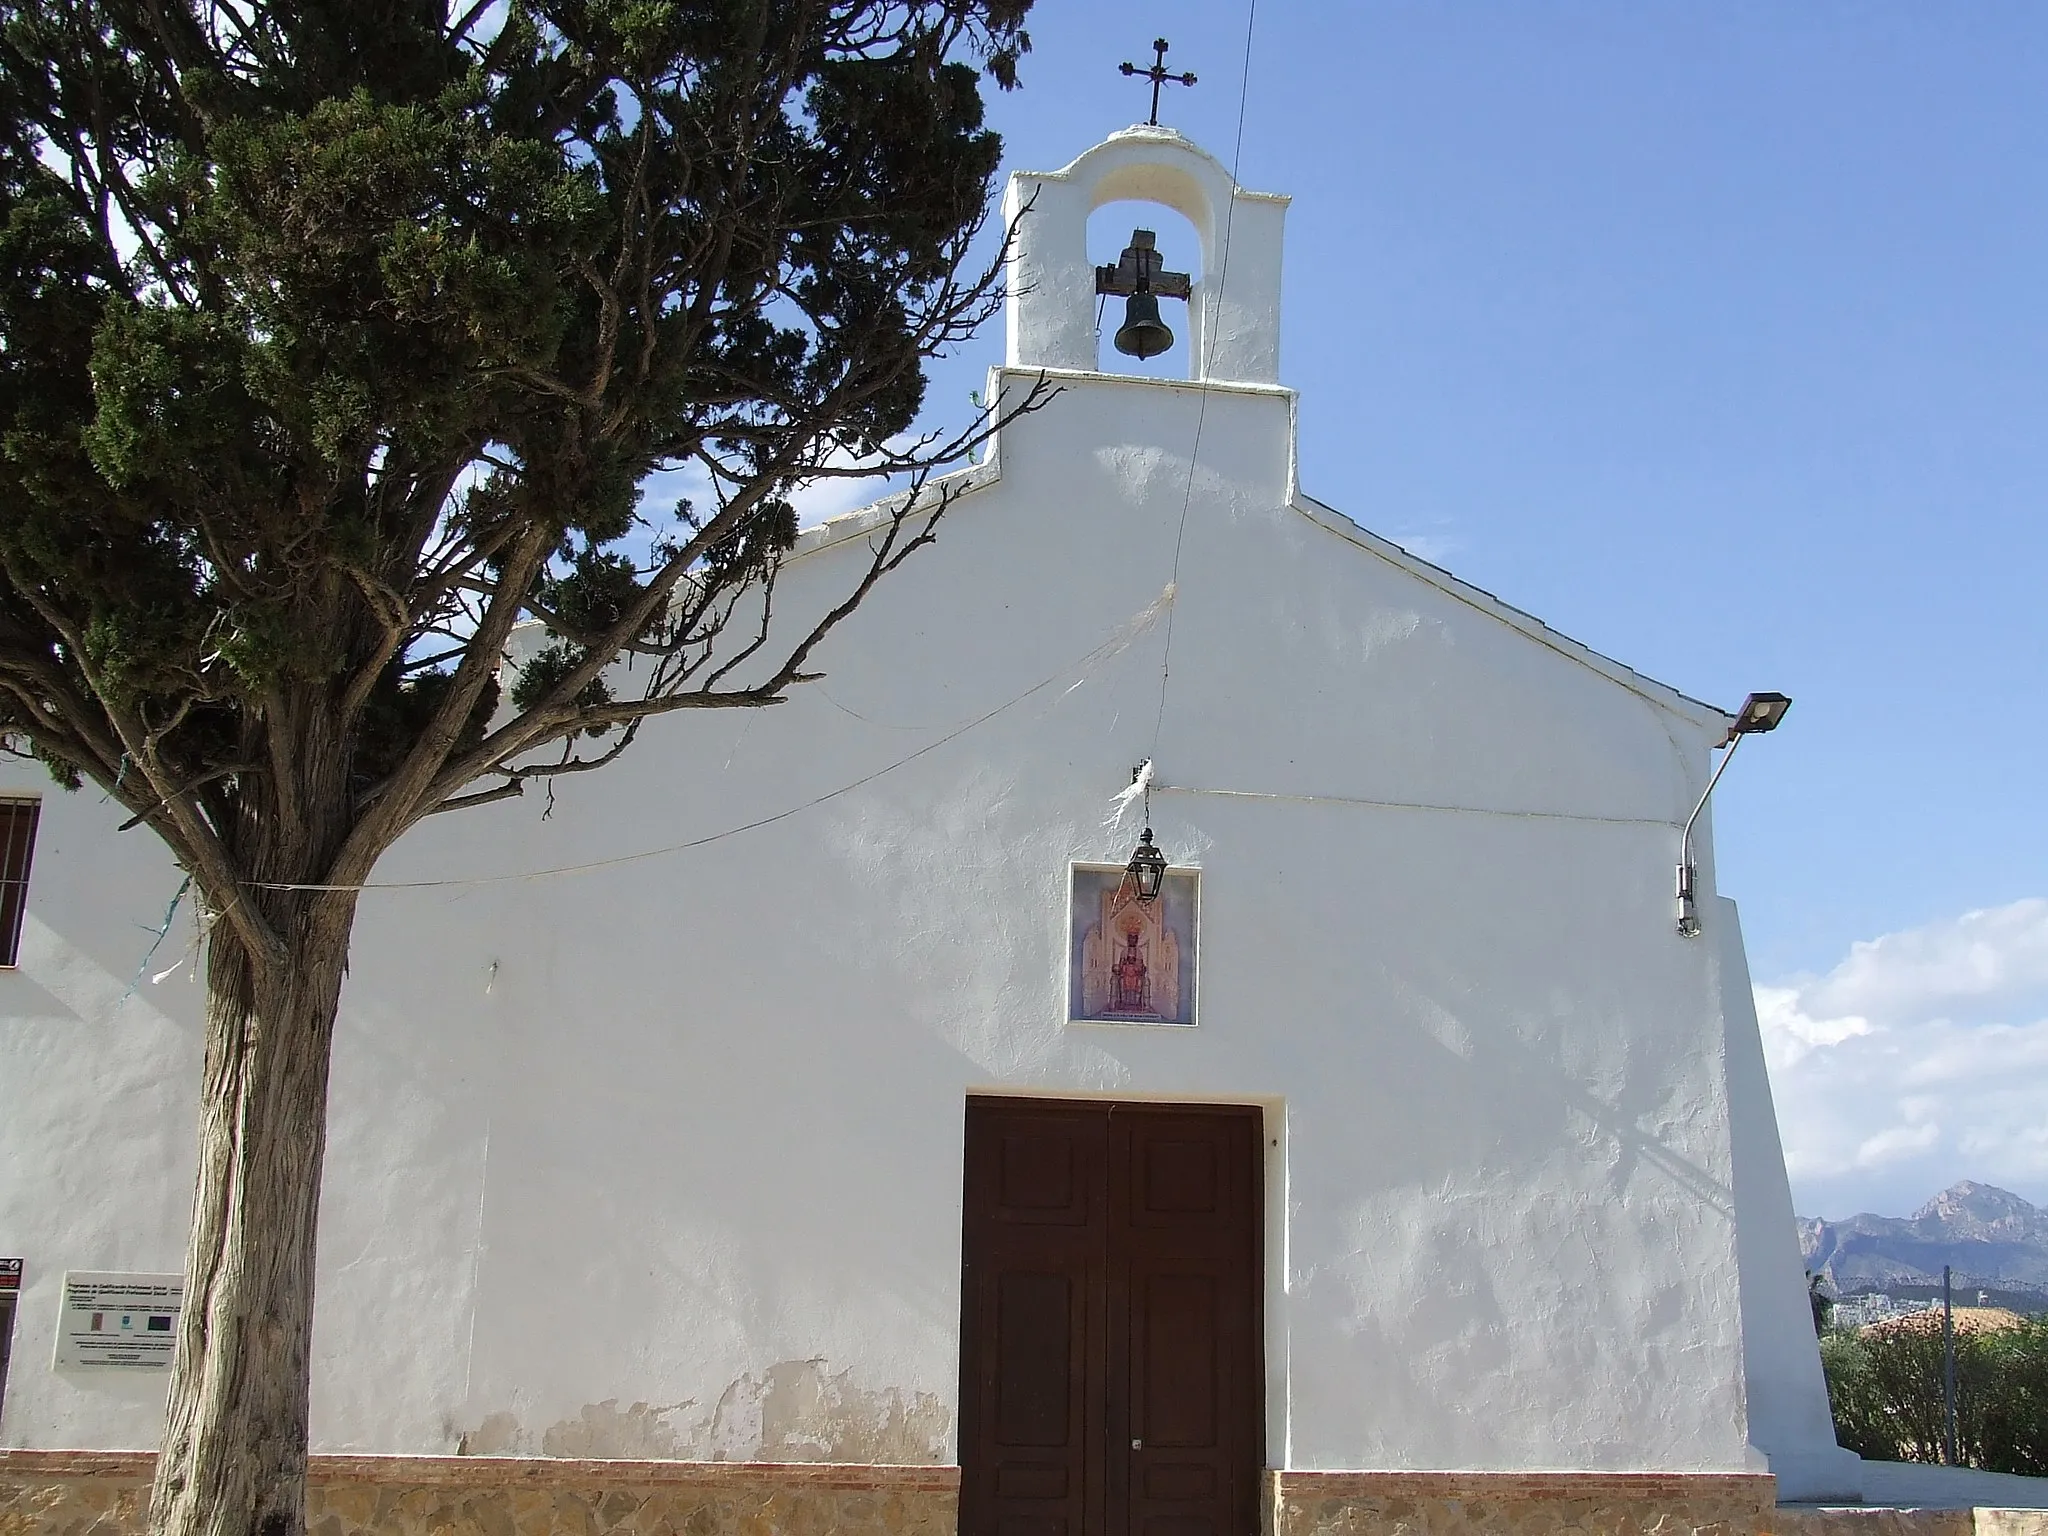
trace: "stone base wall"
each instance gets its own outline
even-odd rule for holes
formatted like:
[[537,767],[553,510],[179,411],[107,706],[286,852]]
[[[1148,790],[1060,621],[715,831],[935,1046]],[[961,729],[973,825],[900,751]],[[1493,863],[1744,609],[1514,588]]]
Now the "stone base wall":
[[1266,1496],[1271,1536],[1765,1536],[1772,1531],[1776,1481],[1768,1475],[1712,1474],[1311,1472],[1270,1471]]
[[[956,1536],[959,1471],[952,1467],[593,1461],[543,1458],[315,1456],[309,1469],[309,1536]],[[1273,1471],[1265,1474],[1264,1523],[1269,1536],[2048,1536],[2048,1511],[1775,1508],[1771,1477],[1745,1475],[1400,1473]],[[149,1453],[0,1451],[0,1536],[140,1536],[153,1457]]]
[[[837,1536],[953,1536],[956,1524],[958,1468],[922,1467],[581,1461],[548,1459],[314,1456],[309,1469],[308,1536]],[[0,1451],[0,1536],[142,1536],[152,1454]]]

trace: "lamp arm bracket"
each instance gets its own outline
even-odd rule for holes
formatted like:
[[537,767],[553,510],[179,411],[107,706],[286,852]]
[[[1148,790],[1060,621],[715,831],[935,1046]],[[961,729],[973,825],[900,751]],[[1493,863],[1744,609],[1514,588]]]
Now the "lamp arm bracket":
[[1677,930],[1683,937],[1696,937],[1701,931],[1696,900],[1695,871],[1691,841],[1694,826],[1707,804],[1721,776],[1726,770],[1743,738],[1740,733],[1731,737],[1707,785],[1684,823],[1681,835],[1681,855],[1677,870],[1676,896],[1678,907]]
[[1737,734],[1729,741],[1720,761],[1696,804],[1683,825],[1681,840],[1681,862],[1687,865],[1692,863],[1690,840],[1695,823],[1704,810],[1721,776],[1726,770],[1742,740],[1743,735]]

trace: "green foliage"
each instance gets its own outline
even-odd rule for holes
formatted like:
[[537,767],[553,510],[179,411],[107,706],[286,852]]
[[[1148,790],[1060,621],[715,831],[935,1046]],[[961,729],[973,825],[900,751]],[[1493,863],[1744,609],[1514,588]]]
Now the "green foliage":
[[[1839,1444],[1868,1459],[1931,1462],[1943,1460],[1943,1336],[1938,1322],[1915,1318],[1858,1332],[1834,1331],[1821,1338],[1821,1355]],[[2048,1319],[2036,1317],[2012,1328],[1958,1332],[1955,1336],[1957,1455],[1962,1464],[1987,1470],[2048,1476]]]
[[1984,1344],[1992,1360],[1992,1384],[1983,1409],[1981,1436],[1985,1466],[1990,1469],[2033,1476],[2048,1476],[2048,1316],[2036,1315],[2020,1326],[1989,1335]]
[[[683,703],[760,702],[798,676],[806,638],[734,683],[712,655],[742,598],[772,580],[796,533],[789,492],[826,466],[920,473],[945,455],[893,450],[923,404],[923,362],[990,312],[993,274],[959,272],[986,209],[1000,144],[983,124],[982,74],[1014,84],[1028,0],[518,0],[504,6],[391,0],[23,0],[0,11],[0,741],[116,791],[226,904],[247,837],[276,853],[265,827],[329,828],[295,878],[359,877],[392,837],[480,776],[544,771],[533,754]],[[505,698],[523,718],[496,717],[499,653],[521,620],[550,636]],[[702,509],[643,510],[638,488],[651,472],[680,468],[709,486]],[[630,651],[633,695],[600,675]]]
[[[522,668],[512,690],[512,703],[516,709],[529,710],[551,693],[587,659],[587,651],[571,643],[552,643],[539,650]],[[588,708],[610,702],[612,694],[603,677],[593,679],[578,692],[574,701],[579,707]],[[603,728],[594,728],[590,734],[603,735]]]
[[[996,307],[997,268],[962,269],[987,208],[1000,144],[984,126],[980,73],[1013,84],[1029,0],[15,0],[0,9],[0,749],[38,758],[67,786],[90,779],[165,839],[210,909],[207,1094],[229,1137],[206,1142],[197,1208],[221,1242],[194,1307],[250,1351],[181,1339],[154,1516],[240,1530],[300,1530],[313,1228],[280,1220],[278,1184],[239,1176],[246,1157],[317,1186],[324,1071],[311,1070],[333,1021],[252,1013],[343,973],[357,888],[385,849],[425,814],[517,795],[527,778],[603,767],[654,713],[775,702],[832,627],[931,534],[943,502],[880,520],[850,588],[794,628],[772,628],[771,586],[796,533],[791,493],[826,471],[926,476],[984,436],[901,446],[923,400],[925,360],[968,336]],[[638,487],[656,471],[688,471],[700,500],[645,514]],[[265,1361],[299,1379],[244,1391]],[[499,675],[514,649],[533,658],[501,693]]]
[[1878,1393],[1868,1351],[1854,1330],[1833,1330],[1821,1336],[1819,1348],[1838,1444],[1866,1459],[1894,1461],[1904,1459],[1889,1414]]

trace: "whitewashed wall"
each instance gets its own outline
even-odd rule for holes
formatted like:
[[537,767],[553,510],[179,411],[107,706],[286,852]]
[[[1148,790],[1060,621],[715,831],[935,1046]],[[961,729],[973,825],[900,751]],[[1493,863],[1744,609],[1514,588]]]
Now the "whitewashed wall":
[[[747,834],[582,875],[375,892],[364,899],[337,1052],[317,1331],[315,1434],[324,1449],[944,1462],[954,1455],[963,1098],[987,1090],[1261,1102],[1269,1110],[1269,1462],[1294,1467],[1733,1469],[1750,1466],[1730,1095],[1720,944],[1675,935],[1670,887],[1677,833],[1726,719],[1576,649],[1301,498],[1293,485],[1292,396],[1267,387],[1166,385],[1073,373],[1049,408],[1014,425],[925,550],[828,647],[825,680],[777,709],[655,721],[619,765],[556,791],[426,823],[379,869],[380,880],[465,880],[638,854],[780,813],[888,766],[1052,678],[995,718],[859,789]],[[0,1440],[29,1447],[151,1443],[160,1388],[76,1378],[47,1368],[62,1269],[178,1268],[189,1188],[197,992],[179,977],[125,991],[177,879],[91,792],[48,795],[23,967],[0,977],[0,1247],[30,1269]],[[1161,845],[1203,872],[1200,1027],[1174,1031],[1065,1024],[1065,884],[1070,860],[1123,860],[1136,829],[1104,830],[1105,802],[1155,744]],[[810,536],[777,601],[794,616],[840,592],[865,554],[857,517]],[[1160,717],[1162,622],[1090,668],[1065,671],[1128,625],[1166,586],[1185,507],[1170,686]]]
[[1742,1288],[1746,1390],[1752,1443],[1766,1449],[1783,1499],[1861,1499],[1860,1458],[1836,1445],[1830,1407],[1816,1342],[1806,1276],[1736,905],[1722,897],[1716,924],[1733,1130],[1734,1188],[1739,1213],[1738,1258]]

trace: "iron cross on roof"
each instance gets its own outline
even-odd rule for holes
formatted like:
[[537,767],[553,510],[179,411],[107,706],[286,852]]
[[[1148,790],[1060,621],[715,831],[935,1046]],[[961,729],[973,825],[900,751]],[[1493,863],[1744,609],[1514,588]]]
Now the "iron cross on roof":
[[1120,65],[1120,73],[1128,77],[1135,76],[1150,79],[1152,86],[1151,111],[1147,123],[1157,125],[1161,84],[1171,82],[1192,86],[1197,83],[1197,77],[1191,72],[1176,74],[1164,69],[1164,59],[1170,45],[1165,38],[1156,38],[1153,45],[1156,53],[1155,61],[1150,67],[1142,69],[1127,60]]

